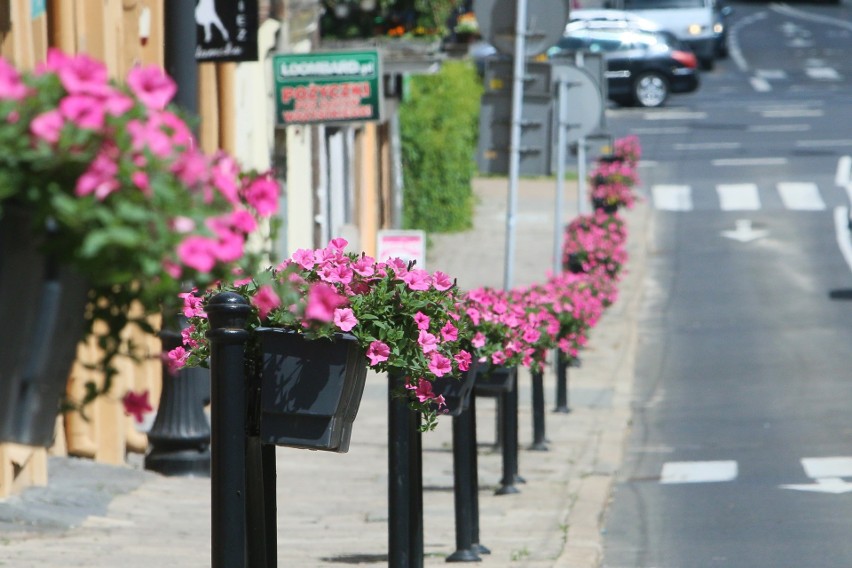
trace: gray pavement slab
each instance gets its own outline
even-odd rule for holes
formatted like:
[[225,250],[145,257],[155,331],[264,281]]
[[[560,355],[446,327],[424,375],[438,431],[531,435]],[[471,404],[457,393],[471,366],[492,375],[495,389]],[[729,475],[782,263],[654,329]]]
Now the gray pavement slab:
[[[635,315],[642,289],[650,210],[642,203],[627,213],[630,257],[619,298],[593,331],[581,367],[569,370],[570,414],[553,414],[554,372],[545,372],[547,452],[528,450],[533,437],[529,373],[519,372],[519,471],[526,481],[515,495],[495,496],[502,472],[501,454],[492,448],[496,438],[496,405],[494,399],[478,397],[480,539],[492,552],[482,557],[482,566],[594,568],[601,562],[601,521],[621,458],[630,419],[630,402],[637,332]],[[142,470],[138,458],[126,467],[106,466],[77,458],[50,458],[48,488],[32,488],[0,502],[0,566],[19,568],[86,567],[91,568],[210,567],[210,479],[169,477]],[[387,509],[387,392],[385,376],[370,375],[347,455],[277,448],[279,566],[305,568],[356,565],[387,565],[388,514]],[[477,203],[474,229],[462,233],[433,236],[426,267],[456,276],[462,288],[503,285],[506,179],[490,178],[475,180]],[[437,430],[423,437],[425,566],[440,566],[455,549],[450,418],[441,418]],[[552,267],[554,180],[537,179],[520,181],[517,224],[515,285],[540,281]],[[564,220],[576,215],[576,186],[569,182]]]

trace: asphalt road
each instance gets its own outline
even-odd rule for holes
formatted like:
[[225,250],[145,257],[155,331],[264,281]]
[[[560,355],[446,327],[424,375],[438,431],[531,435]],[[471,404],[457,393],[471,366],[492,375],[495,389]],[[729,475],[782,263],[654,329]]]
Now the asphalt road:
[[605,523],[605,567],[610,568],[701,568],[705,567],[800,568],[852,566],[852,394],[852,271],[843,250],[850,250],[846,218],[849,198],[836,181],[839,160],[851,152],[852,77],[850,5],[734,3],[731,57],[703,75],[702,88],[693,95],[675,96],[660,110],[616,109],[609,112],[609,126],[615,135],[639,134],[644,152],[641,175],[646,196],[654,207],[654,244],[645,291],[632,432],[622,472]]

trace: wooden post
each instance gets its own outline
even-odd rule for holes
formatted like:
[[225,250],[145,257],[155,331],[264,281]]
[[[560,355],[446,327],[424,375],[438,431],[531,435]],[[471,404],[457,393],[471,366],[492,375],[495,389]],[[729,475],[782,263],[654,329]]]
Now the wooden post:
[[199,101],[199,111],[200,122],[198,135],[201,147],[205,153],[212,153],[219,149],[219,99],[216,63],[200,63],[199,68],[198,83]]
[[217,90],[219,95],[217,115],[219,119],[219,147],[233,156],[236,155],[236,143],[237,137],[236,114],[237,103],[236,98],[235,81],[236,63],[222,63],[217,66]]
[[376,238],[379,227],[379,186],[378,143],[377,128],[375,124],[366,123],[356,135],[356,150],[358,221],[360,232],[361,249],[373,257],[376,253]]

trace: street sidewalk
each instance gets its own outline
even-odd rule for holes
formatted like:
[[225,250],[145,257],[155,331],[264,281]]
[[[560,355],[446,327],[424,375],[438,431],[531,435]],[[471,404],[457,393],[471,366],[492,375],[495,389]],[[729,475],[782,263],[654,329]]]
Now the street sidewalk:
[[[618,299],[592,333],[580,367],[569,370],[569,414],[552,413],[555,379],[551,370],[545,374],[547,452],[527,450],[533,438],[529,373],[520,371],[520,474],[525,480],[518,495],[495,496],[501,475],[501,454],[491,448],[496,439],[495,399],[478,397],[480,537],[492,554],[482,556],[482,566],[593,568],[599,565],[602,549],[600,527],[629,426],[632,381],[637,340],[637,324],[651,213],[643,202],[627,214],[630,256]],[[106,466],[75,458],[50,458],[50,485],[0,501],[0,566],[19,568],[87,567],[91,568],[210,567],[210,479],[168,478],[140,469],[137,458],[129,467]],[[387,564],[387,380],[378,375],[369,377],[347,455],[282,448],[277,450],[279,566],[303,568]],[[465,233],[433,236],[426,268],[455,275],[464,290],[483,285],[503,287],[507,180],[490,178],[475,180],[477,203],[474,229]],[[425,566],[441,566],[455,547],[450,419],[441,418],[437,430],[423,436]],[[552,266],[555,180],[521,180],[516,230],[515,286],[543,280]],[[566,222],[576,215],[576,187],[568,182],[564,218]]]

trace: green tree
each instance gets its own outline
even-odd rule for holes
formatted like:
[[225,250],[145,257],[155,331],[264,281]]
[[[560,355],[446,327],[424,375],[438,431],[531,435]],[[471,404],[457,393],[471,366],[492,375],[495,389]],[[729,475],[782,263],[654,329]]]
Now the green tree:
[[408,95],[400,108],[403,171],[405,188],[404,199],[404,227],[415,229],[427,229],[434,232],[448,232],[464,230],[472,226],[473,196],[471,181],[476,172],[475,155],[478,133],[478,121],[482,86],[473,64],[467,61],[445,62],[438,73],[431,75],[417,75],[410,79]]

